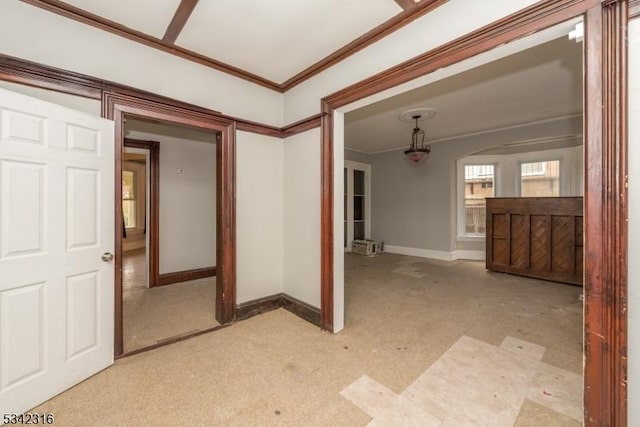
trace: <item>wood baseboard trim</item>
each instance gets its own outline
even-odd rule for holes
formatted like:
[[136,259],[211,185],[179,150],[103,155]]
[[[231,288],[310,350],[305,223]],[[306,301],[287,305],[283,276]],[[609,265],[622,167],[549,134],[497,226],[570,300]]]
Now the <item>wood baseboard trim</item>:
[[310,305],[286,294],[282,294],[281,299],[281,307],[301,318],[321,328],[321,320],[320,309]]
[[160,274],[157,281],[156,286],[162,286],[193,280],[209,277],[216,276],[216,267],[208,267],[206,268],[180,271],[176,272]]
[[295,298],[283,293],[273,295],[246,302],[238,305],[236,309],[236,320],[245,320],[254,316],[278,309],[282,308],[315,325],[320,327],[320,309],[312,306]]
[[282,293],[273,295],[253,300],[239,304],[236,309],[236,321],[241,320],[245,320],[254,316],[268,312],[277,309],[281,307],[281,303]]

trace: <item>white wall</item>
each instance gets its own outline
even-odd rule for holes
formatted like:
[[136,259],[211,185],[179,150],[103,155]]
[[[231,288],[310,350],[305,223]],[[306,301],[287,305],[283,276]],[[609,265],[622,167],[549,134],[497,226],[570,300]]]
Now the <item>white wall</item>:
[[237,145],[236,149],[237,163],[236,179],[237,233],[237,304],[278,293],[283,291],[283,174],[283,143],[282,139],[244,132],[237,132]]
[[38,88],[12,82],[0,80],[0,87],[18,93],[37,98],[83,112],[97,116],[101,116],[101,101],[68,94],[45,89]]
[[1,0],[0,5],[0,53],[63,69],[70,70],[130,86],[219,111],[225,114],[277,126],[282,126],[282,94],[193,62],[163,52],[40,9],[17,0]]
[[343,88],[457,38],[519,10],[536,2],[536,0],[493,0],[488,8],[485,2],[474,0],[457,0],[449,2],[337,64],[287,92],[284,97],[284,123],[291,123],[319,112],[320,106],[320,99]]
[[629,111],[628,115],[629,131],[629,157],[628,161],[629,173],[629,249],[628,258],[629,262],[628,291],[628,394],[629,409],[628,426],[640,426],[640,408],[637,404],[640,400],[640,329],[636,326],[640,325],[640,267],[637,262],[640,257],[640,196],[640,123],[638,119],[640,115],[640,19],[636,18],[629,23],[629,56],[628,60],[629,68]]
[[[160,180],[159,209],[160,222],[159,239],[159,274],[216,266],[216,153],[215,134],[211,135],[212,143],[132,131],[125,133],[127,137],[141,139],[160,141],[160,161],[159,176]],[[185,169],[183,174],[178,173],[178,169]]]
[[284,285],[283,292],[316,307],[320,307],[320,161],[320,129],[316,129],[285,139],[284,144]]

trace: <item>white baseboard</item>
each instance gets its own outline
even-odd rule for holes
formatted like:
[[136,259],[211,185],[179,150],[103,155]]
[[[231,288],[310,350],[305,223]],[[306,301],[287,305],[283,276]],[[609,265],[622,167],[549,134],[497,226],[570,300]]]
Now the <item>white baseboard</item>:
[[481,250],[456,250],[451,253],[451,260],[473,260],[484,261],[486,258],[486,252]]
[[448,261],[457,260],[485,260],[485,251],[463,250],[458,250],[451,252],[426,249],[397,246],[384,244],[384,252],[403,255],[413,256],[432,259]]
[[404,247],[384,244],[384,252],[403,255],[413,256],[434,259],[447,261],[451,261],[451,254],[450,252],[416,248]]

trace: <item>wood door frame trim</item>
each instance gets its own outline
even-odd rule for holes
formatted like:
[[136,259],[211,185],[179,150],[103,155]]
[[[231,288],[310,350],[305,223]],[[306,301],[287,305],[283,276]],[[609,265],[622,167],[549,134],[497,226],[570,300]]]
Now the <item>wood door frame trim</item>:
[[123,147],[144,149],[149,151],[149,198],[148,215],[149,221],[147,229],[149,240],[149,246],[147,251],[149,272],[149,287],[153,287],[157,286],[159,279],[159,169],[160,143],[157,141],[151,141],[128,138],[125,137],[123,141]]
[[585,248],[585,307],[585,425],[592,426],[610,425],[623,426],[627,423],[626,354],[627,343],[626,300],[627,293],[626,160],[627,137],[626,132],[626,38],[627,0],[543,0],[529,7],[399,65],[321,99],[321,324],[324,329],[333,331],[334,173],[333,115],[336,109],[395,86],[575,17],[586,16],[585,101],[585,135],[590,135],[585,142],[586,174],[585,187],[585,235],[590,232]]
[[122,155],[124,144],[124,115],[132,116],[205,129],[217,132],[216,156],[217,170],[216,194],[218,201],[216,208],[217,240],[216,271],[217,275],[216,298],[216,320],[221,324],[232,323],[235,317],[236,279],[236,229],[235,182],[235,122],[222,119],[218,116],[197,112],[134,97],[108,92],[103,93],[102,116],[115,122],[115,204],[116,208],[115,247],[115,357],[124,355],[123,341],[122,306],[122,226],[117,224],[122,215],[121,199]]

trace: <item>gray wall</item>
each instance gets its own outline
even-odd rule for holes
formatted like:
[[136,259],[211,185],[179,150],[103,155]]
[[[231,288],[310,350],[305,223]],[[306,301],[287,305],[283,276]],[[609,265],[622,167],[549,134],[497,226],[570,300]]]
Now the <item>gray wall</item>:
[[345,149],[344,152],[344,159],[346,160],[370,164],[371,160],[371,156],[367,154],[354,151],[349,149]]
[[[489,148],[504,144],[536,138],[578,134],[582,132],[582,117],[577,117],[504,130],[439,142],[431,144],[432,148],[431,156],[422,167],[414,168],[406,163],[401,150],[367,156],[369,160],[357,160],[372,164],[372,238],[385,240],[385,244],[399,246],[450,252],[455,249],[476,250],[484,250],[484,242],[464,242],[464,248],[456,247],[455,239],[456,235],[456,160]],[[353,152],[345,153],[345,159],[352,159]]]

